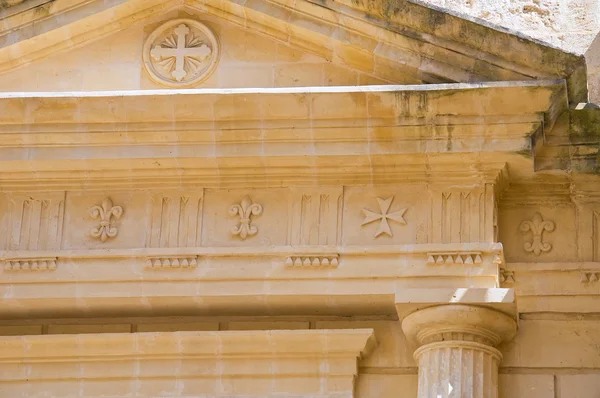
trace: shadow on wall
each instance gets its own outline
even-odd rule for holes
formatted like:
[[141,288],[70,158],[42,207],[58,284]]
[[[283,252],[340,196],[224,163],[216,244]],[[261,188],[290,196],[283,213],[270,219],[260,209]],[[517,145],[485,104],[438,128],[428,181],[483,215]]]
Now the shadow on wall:
[[588,71],[588,80],[589,102],[600,104],[600,31],[584,54],[586,59]]

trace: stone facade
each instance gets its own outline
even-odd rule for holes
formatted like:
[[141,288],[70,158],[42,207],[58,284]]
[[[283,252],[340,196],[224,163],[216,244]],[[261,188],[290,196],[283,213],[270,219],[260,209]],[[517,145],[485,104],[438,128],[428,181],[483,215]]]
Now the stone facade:
[[30,0],[0,10],[0,229],[0,397],[241,397],[596,398],[600,387],[600,282],[598,149],[600,112],[588,99],[586,59],[413,2],[274,0],[270,1],[188,0],[54,1]]
[[452,12],[490,23],[550,44],[566,51],[585,55],[587,61],[590,96],[590,102],[600,103],[600,0],[496,0],[492,1],[482,0],[420,0],[425,4],[436,7],[442,7]]

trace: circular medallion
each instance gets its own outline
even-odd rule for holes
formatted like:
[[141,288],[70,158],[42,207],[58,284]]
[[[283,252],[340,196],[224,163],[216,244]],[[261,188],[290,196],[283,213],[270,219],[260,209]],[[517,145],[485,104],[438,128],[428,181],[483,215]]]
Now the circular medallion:
[[192,86],[206,79],[214,70],[217,64],[219,56],[219,45],[215,35],[208,27],[197,21],[190,19],[176,19],[165,23],[153,31],[144,44],[143,53],[144,66],[153,80],[157,83],[166,86],[179,88]]

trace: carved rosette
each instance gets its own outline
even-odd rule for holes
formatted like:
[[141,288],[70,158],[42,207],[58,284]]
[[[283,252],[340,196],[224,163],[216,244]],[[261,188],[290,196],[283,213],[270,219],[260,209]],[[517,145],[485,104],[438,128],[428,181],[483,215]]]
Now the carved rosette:
[[178,88],[192,86],[205,80],[215,69],[219,58],[219,46],[216,36],[207,26],[198,21],[190,19],[175,19],[165,23],[152,32],[146,41],[143,50],[143,57],[144,65],[152,80],[161,85]]

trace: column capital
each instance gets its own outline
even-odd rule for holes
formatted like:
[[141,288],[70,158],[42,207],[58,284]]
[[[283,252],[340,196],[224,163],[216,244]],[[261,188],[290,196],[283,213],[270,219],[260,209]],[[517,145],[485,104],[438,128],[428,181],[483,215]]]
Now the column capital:
[[449,304],[427,307],[416,311],[403,318],[402,327],[407,337],[417,342],[421,346],[413,354],[419,365],[419,381],[418,398],[460,397],[481,398],[498,398],[498,368],[503,356],[495,347],[503,341],[512,339],[516,333],[517,323],[512,316],[489,307],[465,304]]
[[461,304],[447,304],[421,309],[406,316],[402,322],[402,328],[407,337],[421,345],[440,342],[457,341],[465,341],[483,344],[494,347],[504,341],[510,340],[516,335],[517,324],[514,318],[504,313],[487,307]]

